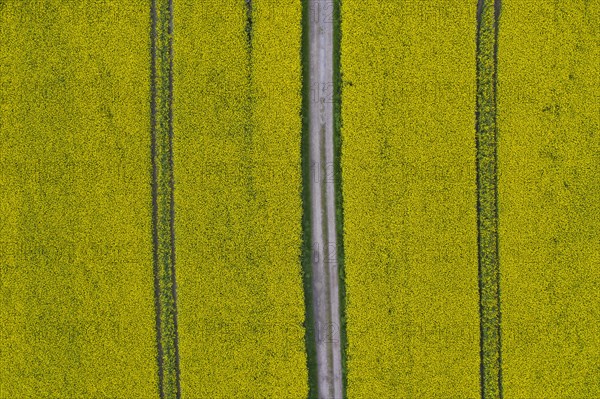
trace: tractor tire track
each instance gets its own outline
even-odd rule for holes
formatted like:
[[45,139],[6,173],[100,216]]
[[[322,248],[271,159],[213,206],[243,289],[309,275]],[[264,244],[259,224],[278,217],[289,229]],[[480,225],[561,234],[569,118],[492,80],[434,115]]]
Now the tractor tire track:
[[177,316],[177,290],[175,274],[174,189],[173,164],[173,116],[172,112],[173,74],[173,47],[172,43],[173,23],[173,6],[171,0],[152,0],[150,10],[151,23],[150,32],[151,49],[150,68],[150,94],[152,189],[152,227],[154,287],[156,319],[158,390],[161,399],[181,398],[179,371],[178,329]]

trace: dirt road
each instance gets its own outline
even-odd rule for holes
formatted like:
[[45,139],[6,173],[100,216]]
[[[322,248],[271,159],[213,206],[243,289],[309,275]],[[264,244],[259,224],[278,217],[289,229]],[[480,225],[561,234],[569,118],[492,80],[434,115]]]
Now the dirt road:
[[318,376],[318,389],[319,399],[342,399],[341,343],[340,338],[340,305],[337,252],[334,177],[333,100],[333,33],[332,2],[309,0],[310,19],[309,24],[309,78],[311,86],[311,99],[309,107],[309,156],[311,168],[311,180],[310,185],[313,258],[312,259],[312,284]]

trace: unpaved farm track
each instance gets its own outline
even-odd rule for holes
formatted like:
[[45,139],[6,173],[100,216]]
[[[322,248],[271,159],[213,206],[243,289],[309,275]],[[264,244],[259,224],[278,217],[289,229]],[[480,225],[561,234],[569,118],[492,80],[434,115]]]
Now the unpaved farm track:
[[331,11],[332,3],[315,0],[309,0],[309,38],[308,42],[309,66],[309,77],[311,92],[309,107],[309,156],[311,171],[310,185],[311,227],[311,241],[313,250],[312,265],[312,289],[314,312],[319,399],[341,399],[343,394],[340,328],[340,301],[337,256],[337,243],[334,176],[333,81],[333,23]]

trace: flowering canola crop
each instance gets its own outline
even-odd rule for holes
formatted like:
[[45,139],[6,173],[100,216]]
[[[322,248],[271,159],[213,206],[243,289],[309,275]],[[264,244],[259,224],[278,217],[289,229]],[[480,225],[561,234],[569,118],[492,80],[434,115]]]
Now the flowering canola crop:
[[479,341],[475,161],[475,62],[476,4],[470,1],[401,2],[365,0],[343,0],[341,6],[342,142],[341,157],[344,222],[347,346],[347,392],[349,398],[476,398],[480,396],[479,377]]
[[275,8],[271,1],[253,0],[250,13],[244,0],[208,3],[178,1],[174,10],[174,120],[175,220],[182,397],[239,398],[257,397],[305,398],[308,390],[304,336],[304,312],[300,260],[301,237],[300,158],[300,29],[301,1],[279,2]]
[[149,15],[147,2],[102,1],[98,2],[3,1],[0,8],[0,215],[0,396],[8,398],[157,398],[152,264],[151,211],[149,160]]
[[600,285],[600,180],[598,131],[600,126],[600,76],[598,72],[600,12],[600,1],[555,2],[547,0],[533,2],[517,0],[503,3],[499,42],[498,112],[499,150],[500,254],[502,277],[503,386],[506,398],[585,398],[600,397],[598,374],[600,367],[600,335],[598,289]]

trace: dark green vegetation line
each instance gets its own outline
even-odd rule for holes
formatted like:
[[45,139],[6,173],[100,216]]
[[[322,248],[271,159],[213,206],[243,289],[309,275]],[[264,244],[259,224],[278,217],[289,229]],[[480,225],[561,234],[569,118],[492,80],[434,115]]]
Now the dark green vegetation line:
[[158,377],[160,398],[165,399],[180,398],[179,365],[177,319],[175,265],[174,208],[174,195],[172,140],[173,136],[172,117],[172,61],[173,57],[172,42],[173,21],[172,2],[168,0],[152,0],[151,5],[151,127],[152,196],[153,259],[156,318]]
[[[253,136],[255,130],[253,124],[253,111],[255,103],[255,93],[253,93],[253,15],[253,11],[252,0],[245,0],[246,14],[245,26],[247,50],[247,82],[250,89],[247,94],[247,101],[244,107],[246,114],[246,123],[244,124],[245,144],[246,149],[242,155],[241,162],[244,168],[247,168],[249,181],[247,187],[247,191],[250,199],[256,199],[256,188],[254,183],[252,158],[253,146]],[[247,258],[249,262],[254,263],[252,254]]]
[[481,360],[480,371],[481,395],[483,399],[497,399],[503,397],[502,388],[501,313],[500,304],[500,278],[498,244],[497,128],[496,120],[498,27],[499,29],[500,0],[479,0],[477,7],[476,63],[477,67],[476,126],[477,211],[480,312],[480,356]]
[[305,343],[307,358],[308,380],[309,392],[308,399],[318,398],[318,375],[316,349],[315,329],[312,286],[312,246],[311,241],[312,231],[310,206],[311,202],[310,184],[311,174],[309,138],[309,128],[310,124],[309,109],[311,98],[311,91],[309,53],[309,35],[310,11],[309,0],[302,0],[302,39],[301,48],[302,82],[302,111],[301,157],[302,179],[302,238],[301,261],[303,273],[303,282],[305,305]]
[[341,134],[342,122],[341,114],[342,100],[342,90],[343,82],[341,74],[340,56],[341,36],[341,6],[342,0],[334,0],[333,5],[333,94],[333,112],[334,122],[333,126],[334,142],[334,178],[336,207],[337,251],[340,297],[340,334],[343,389],[342,394],[344,399],[348,396],[346,392],[347,386],[346,350],[347,348],[346,319],[346,301],[344,255],[343,212],[343,198],[341,164],[341,158],[342,138]]
[[247,37],[247,41],[250,48],[252,47],[252,33],[253,29],[252,12],[252,0],[245,0],[246,6],[246,25],[245,29]]

